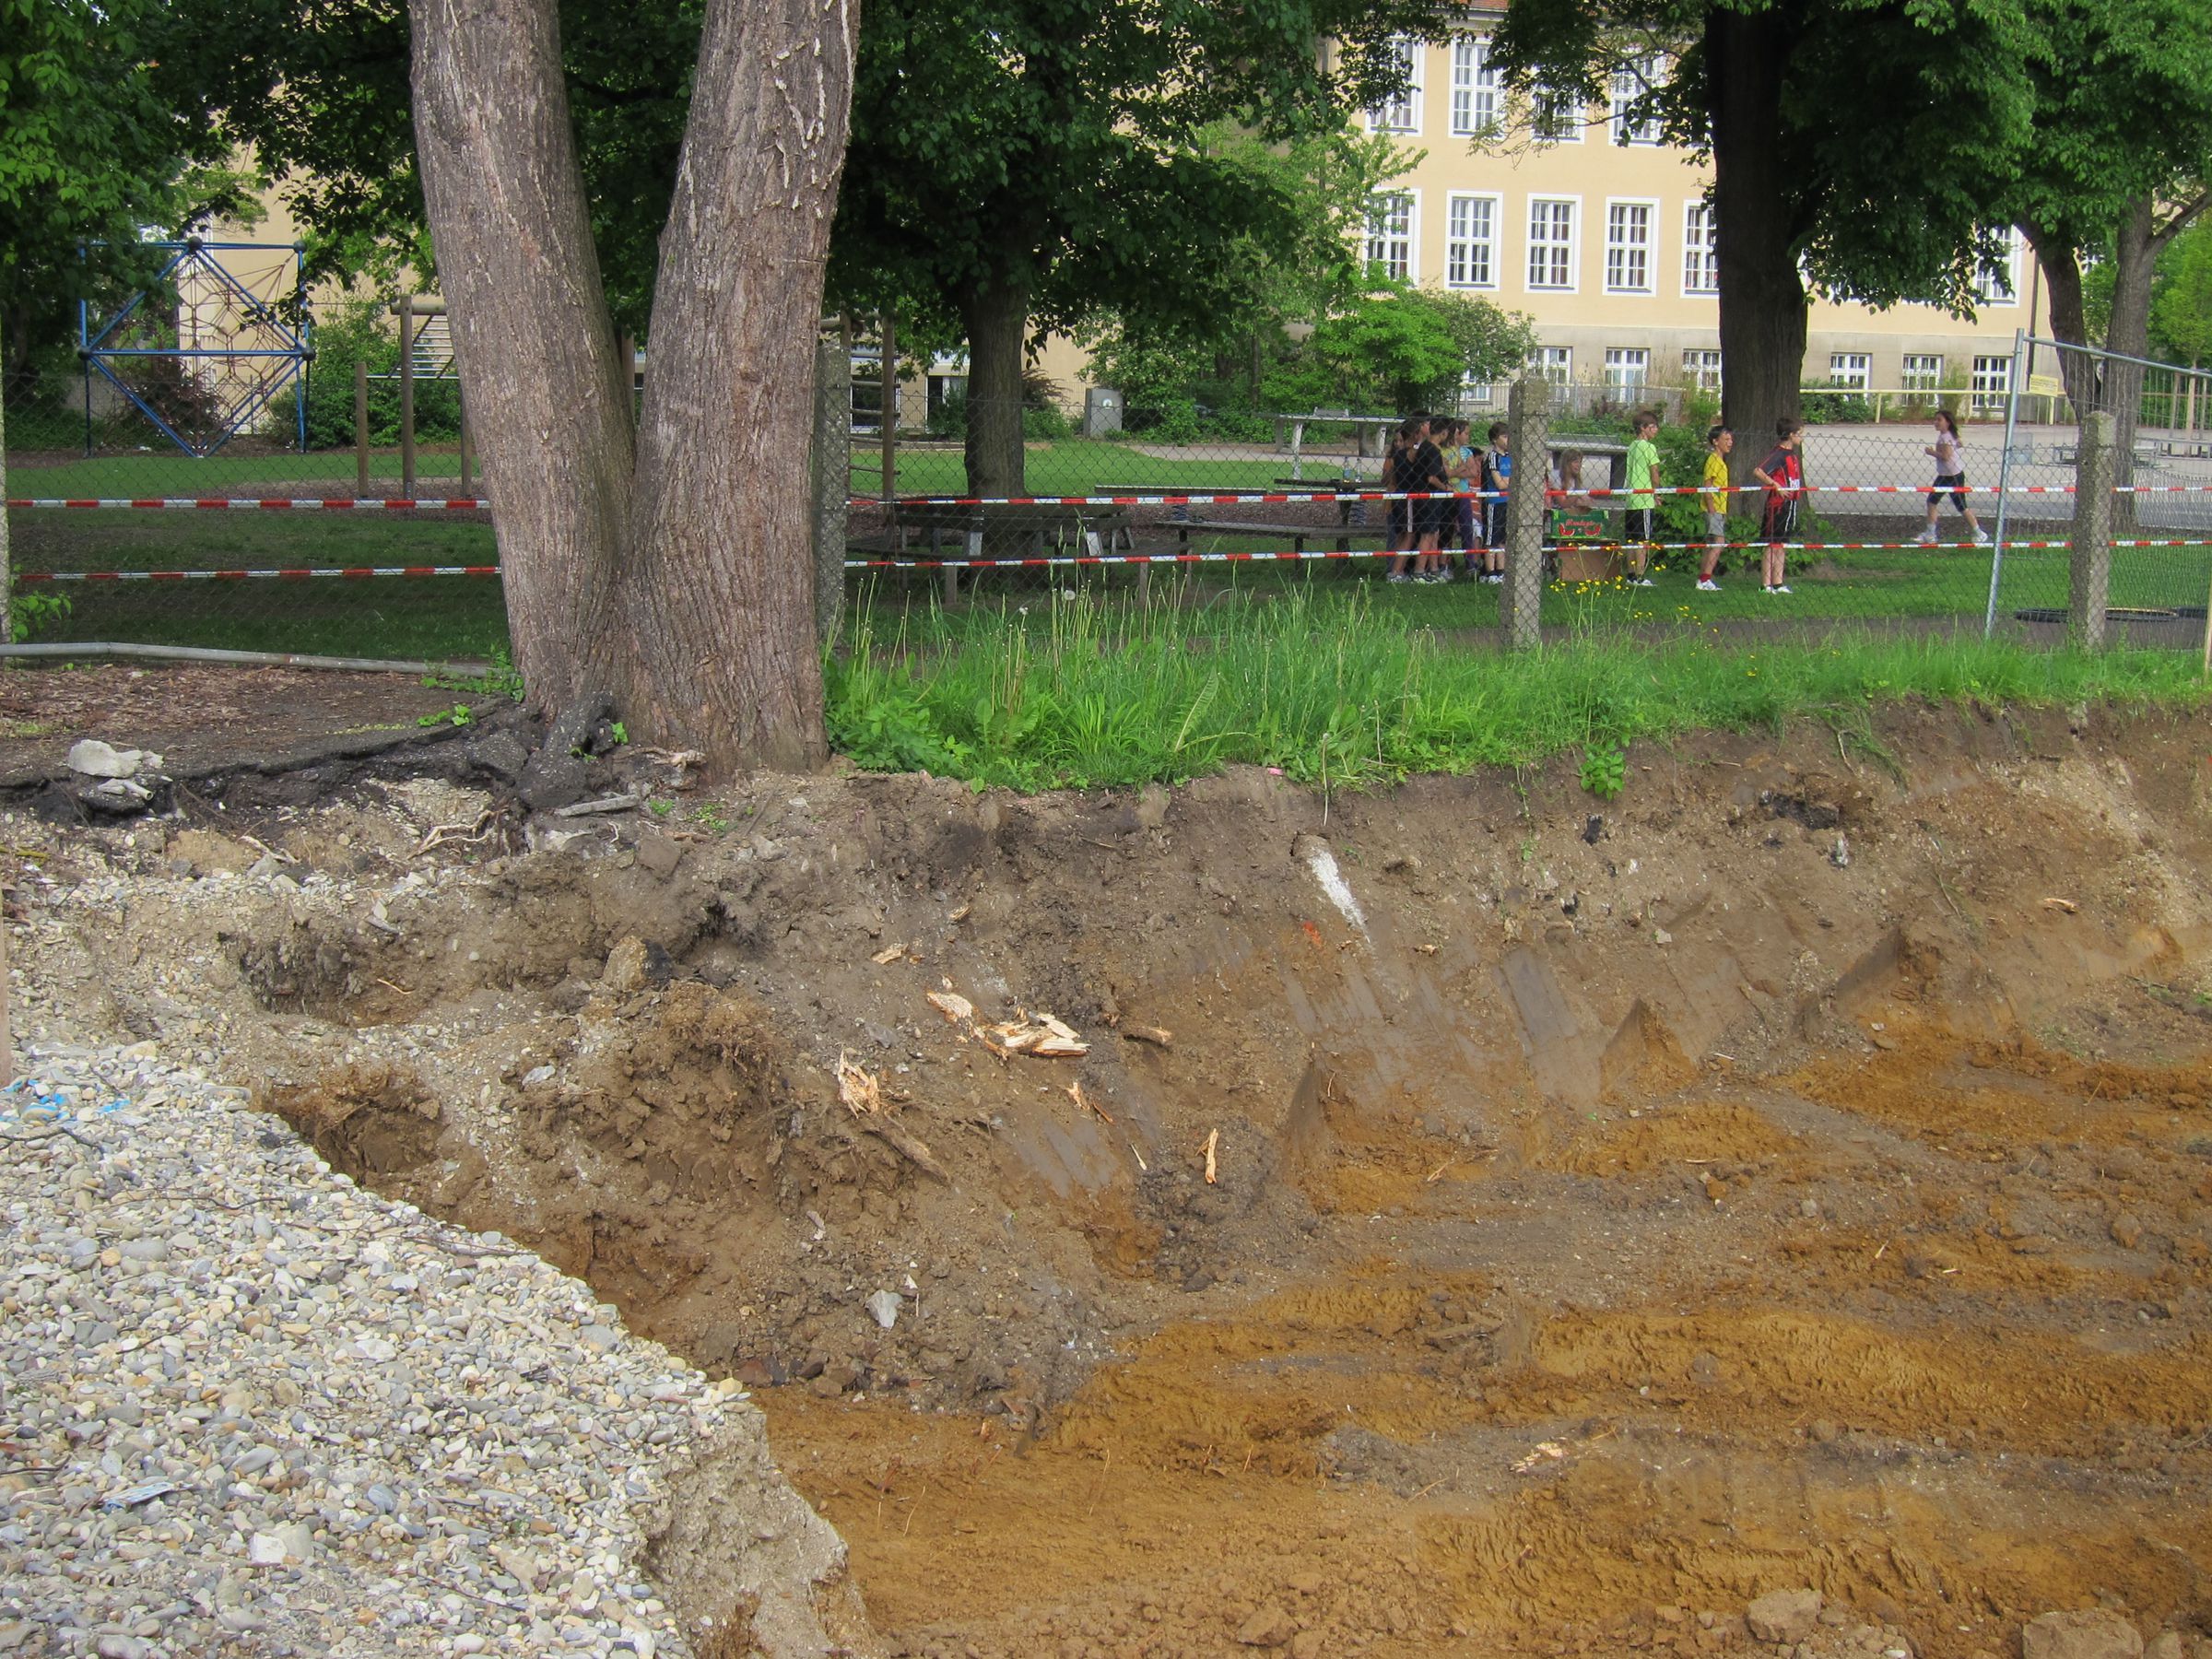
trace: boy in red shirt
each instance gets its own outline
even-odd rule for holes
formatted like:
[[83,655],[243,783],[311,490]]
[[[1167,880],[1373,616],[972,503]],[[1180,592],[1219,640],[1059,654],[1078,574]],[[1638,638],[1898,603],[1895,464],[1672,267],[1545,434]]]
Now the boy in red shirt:
[[1765,490],[1761,530],[1767,544],[1762,559],[1762,581],[1765,593],[1788,594],[1791,591],[1783,580],[1786,571],[1786,544],[1796,536],[1800,502],[1805,488],[1801,453],[1803,421],[1786,416],[1776,423],[1777,445],[1750,475]]

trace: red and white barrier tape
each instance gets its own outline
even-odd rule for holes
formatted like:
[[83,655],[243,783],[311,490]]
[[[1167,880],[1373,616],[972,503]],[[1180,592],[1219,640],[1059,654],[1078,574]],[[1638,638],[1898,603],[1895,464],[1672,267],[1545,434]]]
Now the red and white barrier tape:
[[6,499],[8,509],[129,509],[171,511],[327,511],[430,512],[488,510],[490,502],[483,498],[429,499],[399,498],[47,498]]
[[376,578],[457,576],[498,577],[500,572],[499,565],[477,566],[429,566],[251,569],[138,571],[18,571],[15,580],[19,583],[75,582],[101,583],[231,581],[265,579],[301,580],[329,578],[361,579]]

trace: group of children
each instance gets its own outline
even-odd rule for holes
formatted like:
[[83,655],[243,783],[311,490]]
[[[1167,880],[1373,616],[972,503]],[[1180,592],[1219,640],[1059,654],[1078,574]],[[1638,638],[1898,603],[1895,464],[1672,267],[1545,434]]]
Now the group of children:
[[[1500,421],[1488,427],[1487,450],[1471,445],[1469,424],[1458,418],[1417,415],[1403,421],[1384,464],[1382,484],[1392,495],[1438,493],[1431,499],[1390,501],[1387,554],[1390,582],[1449,582],[1453,575],[1448,559],[1464,555],[1469,576],[1488,582],[1503,582],[1506,499],[1513,466],[1508,427]],[[1789,417],[1777,423],[1775,447],[1749,475],[1762,489],[1762,586],[1769,594],[1786,594],[1786,547],[1795,536],[1805,483],[1801,452],[1803,422]],[[1623,549],[1630,585],[1650,587],[1649,561],[1657,541],[1657,494],[1661,486],[1656,414],[1639,412],[1625,458]],[[1706,533],[1697,587],[1717,593],[1719,564],[1726,545],[1733,430],[1717,423],[1709,430],[1700,493]],[[1554,488],[1571,494],[1572,485],[1563,465]],[[1448,493],[1479,490],[1480,522],[1475,500]]]

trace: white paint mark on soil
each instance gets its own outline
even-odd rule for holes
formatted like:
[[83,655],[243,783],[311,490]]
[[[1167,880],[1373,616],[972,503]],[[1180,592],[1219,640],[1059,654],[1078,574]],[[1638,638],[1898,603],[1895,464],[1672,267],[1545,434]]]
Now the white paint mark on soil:
[[1345,879],[1329,845],[1317,838],[1307,840],[1304,848],[1305,859],[1324,891],[1343,915],[1371,947],[1371,941],[1362,910]]

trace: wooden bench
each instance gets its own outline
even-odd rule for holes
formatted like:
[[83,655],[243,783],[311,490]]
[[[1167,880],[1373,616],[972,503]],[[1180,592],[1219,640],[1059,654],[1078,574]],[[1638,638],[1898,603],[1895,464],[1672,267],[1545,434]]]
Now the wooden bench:
[[1343,524],[1334,526],[1290,524],[1279,521],[1210,519],[1194,519],[1178,522],[1179,544],[1187,548],[1192,534],[1261,535],[1289,539],[1294,552],[1303,554],[1308,541],[1330,541],[1339,552],[1349,552],[1351,541],[1388,541],[1388,529]]
[[[892,537],[896,553],[910,553],[918,535],[933,558],[946,558],[946,541],[958,537],[959,551],[949,556],[970,560],[1035,558],[1047,550],[1079,545],[1093,558],[1131,542],[1129,511],[1120,507],[1075,508],[1026,504],[981,505],[948,502],[912,502],[894,507]],[[943,571],[947,601],[957,597],[960,566],[947,564]]]

